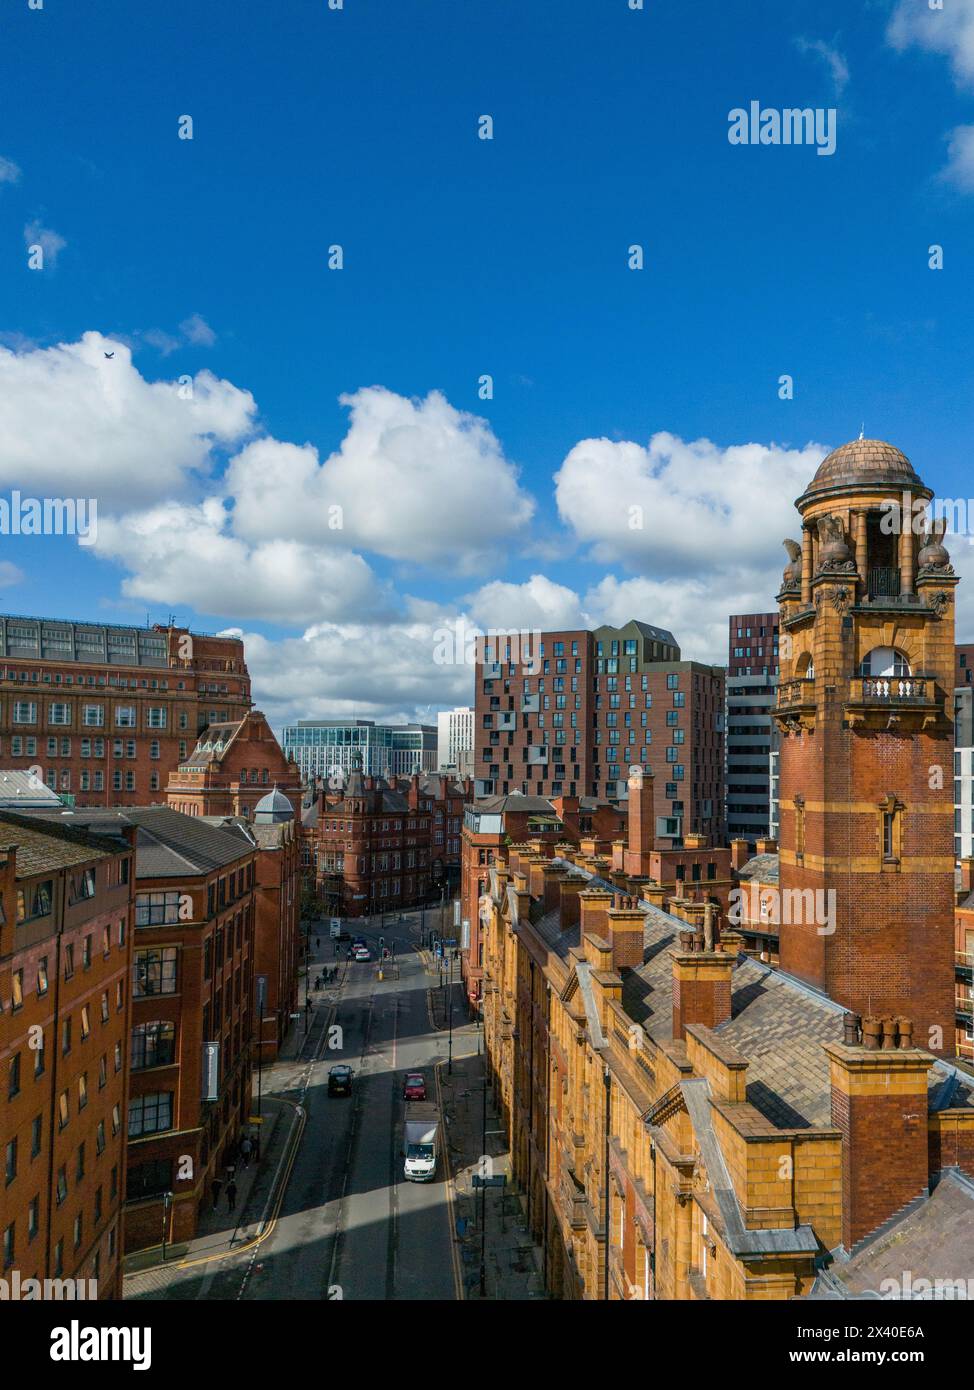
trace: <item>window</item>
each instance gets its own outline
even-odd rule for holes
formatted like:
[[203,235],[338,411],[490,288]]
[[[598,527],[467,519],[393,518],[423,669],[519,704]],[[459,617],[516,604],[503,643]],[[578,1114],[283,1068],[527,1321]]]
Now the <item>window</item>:
[[180,894],[176,891],[142,893],[136,895],[136,926],[151,926],[165,924],[173,924],[179,921],[179,910]]
[[37,1234],[39,1226],[39,1197],[35,1196],[29,1203],[28,1212],[28,1237],[29,1241],[34,1239]]
[[18,701],[13,703],[13,723],[17,724],[32,725],[36,723],[37,705],[33,702],[26,702]]
[[41,1152],[43,1133],[43,1119],[42,1115],[37,1115],[32,1122],[31,1139],[31,1159],[36,1158]]
[[173,947],[137,951],[134,963],[134,992],[137,997],[159,994],[174,994],[177,989],[177,948]]
[[47,880],[18,891],[17,921],[21,923],[49,915],[52,909],[53,887],[53,880]]
[[126,1178],[126,1196],[129,1201],[158,1195],[171,1191],[173,1179],[173,1167],[171,1159],[160,1159],[128,1166]]
[[13,1012],[19,1010],[23,1005],[23,969],[20,968],[12,972],[11,981],[11,1000]]
[[71,721],[70,707],[67,703],[58,702],[49,704],[48,721],[50,725],[61,726],[69,725]]
[[17,1138],[15,1137],[6,1144],[5,1159],[5,1180],[7,1186],[15,1180],[17,1173]]
[[15,1223],[12,1222],[5,1228],[3,1238],[3,1263],[5,1271],[14,1263],[15,1253]]
[[59,1129],[63,1130],[69,1122],[69,1104],[68,1093],[65,1089],[59,1096],[58,1107]]
[[88,1101],[88,1090],[87,1073],[82,1073],[78,1079],[78,1086],[79,1098],[78,1105],[79,1111],[84,1109],[87,1105]]
[[136,707],[129,705],[116,705],[114,714],[116,726],[122,728],[132,728],[136,727]]
[[164,1131],[172,1127],[172,1092],[162,1092],[132,1098],[129,1103],[128,1135],[132,1137]]
[[167,725],[167,712],[166,707],[148,707],[148,727],[154,729],[164,729]]
[[99,704],[87,704],[82,707],[82,725],[89,727],[102,727],[104,724],[104,706]]
[[175,1042],[176,1032],[174,1023],[159,1022],[157,1023],[141,1023],[132,1029],[132,1054],[131,1063],[133,1072],[141,1072],[151,1066],[170,1066],[175,1057]]

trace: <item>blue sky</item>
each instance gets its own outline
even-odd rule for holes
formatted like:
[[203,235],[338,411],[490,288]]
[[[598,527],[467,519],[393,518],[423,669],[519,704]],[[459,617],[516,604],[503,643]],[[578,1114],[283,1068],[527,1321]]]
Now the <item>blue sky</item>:
[[[772,607],[792,501],[824,450],[864,431],[899,444],[941,496],[974,495],[970,480],[974,117],[974,0],[860,4],[649,0],[635,13],[625,0],[497,0],[475,5],[429,0],[317,0],[101,1],[93,7],[5,0],[0,17],[0,339],[8,350],[0,365],[0,490],[99,498],[99,541],[1,538],[6,610],[153,622],[172,612],[206,631],[238,626],[249,634],[257,695],[278,719],[297,713],[419,714],[469,697],[469,671],[435,665],[430,633],[445,620],[537,626],[635,616],[673,628],[686,655],[719,660],[732,607]],[[836,107],[837,150],[729,144],[728,112],[754,99],[766,107]],[[166,386],[187,375],[206,402],[188,429]],[[316,507],[329,498],[344,504],[344,529],[325,535]],[[224,547],[216,569],[196,560],[212,537]],[[44,270],[27,270],[27,245],[46,246]],[[645,505],[643,531],[626,528],[628,506]],[[929,245],[944,246],[944,270],[928,268]],[[343,246],[344,269],[328,270],[328,246]],[[477,139],[480,115],[493,116],[494,140]],[[631,244],[644,247],[645,269],[627,268]],[[193,140],[177,139],[182,114],[193,116]],[[794,377],[794,400],[778,398],[783,373]],[[481,375],[493,376],[493,399],[478,398]]]

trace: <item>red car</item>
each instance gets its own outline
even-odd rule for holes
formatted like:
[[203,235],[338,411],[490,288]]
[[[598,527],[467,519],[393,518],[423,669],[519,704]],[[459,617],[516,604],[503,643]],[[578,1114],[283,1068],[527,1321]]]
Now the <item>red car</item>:
[[424,1076],[420,1073],[408,1073],[405,1079],[403,1094],[404,1100],[422,1101],[426,1100],[426,1085]]

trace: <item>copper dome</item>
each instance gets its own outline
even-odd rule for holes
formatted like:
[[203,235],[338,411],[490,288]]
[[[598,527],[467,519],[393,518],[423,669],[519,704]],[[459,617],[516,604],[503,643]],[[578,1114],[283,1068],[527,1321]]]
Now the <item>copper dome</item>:
[[857,439],[839,447],[824,459],[806,490],[806,496],[839,488],[893,485],[898,486],[922,486],[921,480],[906,457],[901,451],[885,441],[870,439]]

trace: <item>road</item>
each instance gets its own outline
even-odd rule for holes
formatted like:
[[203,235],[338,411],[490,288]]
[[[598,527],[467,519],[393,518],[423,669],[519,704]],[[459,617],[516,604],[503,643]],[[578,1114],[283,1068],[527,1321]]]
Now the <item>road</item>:
[[[452,1221],[445,1164],[441,1155],[435,1182],[421,1184],[404,1181],[400,1154],[403,1080],[407,1070],[423,1071],[431,1100],[436,1098],[433,1063],[446,1055],[445,1038],[432,1030],[426,997],[430,980],[402,925],[385,930],[387,945],[395,939],[400,978],[378,981],[374,964],[348,963],[339,989],[326,990],[317,1010],[303,1059],[269,1068],[264,1075],[265,1090],[287,1095],[305,1105],[308,1117],[276,1226],[247,1263],[229,1262],[209,1275],[202,1297],[245,1299],[449,1300],[458,1297],[453,1262]],[[338,1060],[353,1067],[352,1098],[327,1097],[327,1071]],[[332,943],[322,934],[318,962],[334,964]],[[380,929],[352,928],[376,948]],[[324,1027],[332,1020],[339,1032]]]

